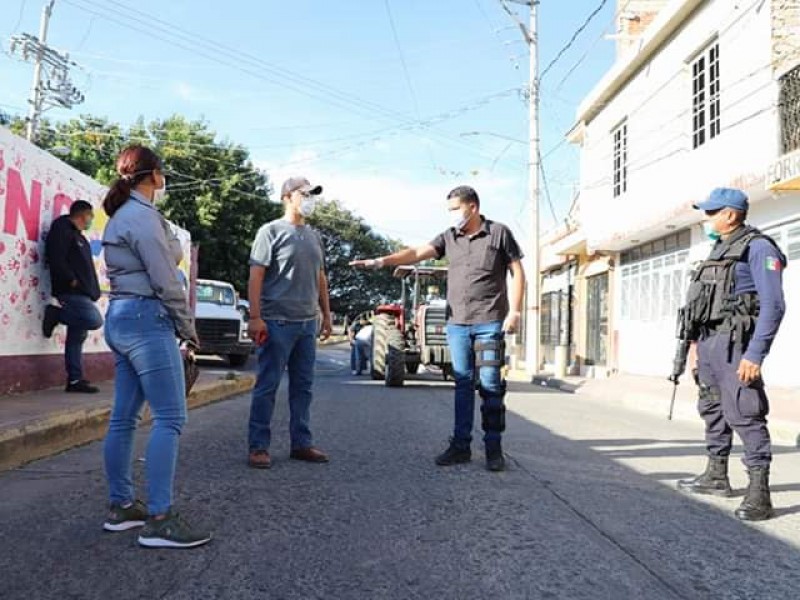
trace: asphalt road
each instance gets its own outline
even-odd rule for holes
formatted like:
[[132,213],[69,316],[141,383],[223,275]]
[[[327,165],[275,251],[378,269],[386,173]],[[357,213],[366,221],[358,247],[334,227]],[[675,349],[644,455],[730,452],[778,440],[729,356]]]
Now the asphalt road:
[[349,374],[345,347],[333,347],[319,353],[313,422],[318,444],[333,456],[330,465],[310,465],[288,460],[288,413],[283,390],[274,417],[273,468],[265,472],[246,468],[246,432],[249,398],[245,396],[193,411],[182,439],[176,504],[191,520],[211,527],[216,538],[204,548],[186,551],[146,550],[135,546],[135,532],[103,533],[105,491],[100,444],[91,445],[0,475],[0,597],[4,600],[169,598],[371,599],[550,598],[566,599],[800,598],[800,532],[798,527],[800,460],[788,452],[781,455],[781,482],[775,498],[780,517],[765,525],[743,525],[730,516],[739,500],[699,500],[676,493],[672,482],[703,463],[697,429],[523,384],[511,384],[507,437],[508,472],[497,474],[484,471],[481,444],[474,446],[472,464],[446,469],[435,467],[432,459],[446,444],[452,421],[452,387],[429,374],[397,390]]

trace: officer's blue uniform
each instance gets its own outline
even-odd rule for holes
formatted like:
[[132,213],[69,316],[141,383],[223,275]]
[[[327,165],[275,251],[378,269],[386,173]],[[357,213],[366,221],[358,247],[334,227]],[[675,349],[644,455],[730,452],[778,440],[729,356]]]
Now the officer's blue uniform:
[[761,366],[769,351],[785,311],[785,303],[782,285],[782,274],[787,259],[769,238],[756,237],[749,244],[745,253],[734,268],[734,296],[757,293],[759,309],[754,329],[744,340],[744,345],[729,331],[711,331],[698,342],[698,377],[701,384],[710,387],[714,393],[702,394],[699,404],[700,413],[706,424],[706,440],[709,456],[728,457],[732,444],[732,431],[736,431],[743,443],[745,451],[743,461],[747,467],[768,466],[771,461],[771,447],[766,418],[769,410],[768,399],[761,379],[744,386],[736,373],[742,358]]

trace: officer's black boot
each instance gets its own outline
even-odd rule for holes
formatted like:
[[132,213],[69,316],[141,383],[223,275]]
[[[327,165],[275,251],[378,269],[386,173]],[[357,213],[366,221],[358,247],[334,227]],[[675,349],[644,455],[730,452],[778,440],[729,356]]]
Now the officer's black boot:
[[485,443],[486,463],[486,468],[490,471],[498,472],[505,470],[505,461],[500,441],[490,441]]
[[771,502],[769,487],[769,466],[757,466],[748,468],[749,484],[745,497],[742,503],[735,511],[735,516],[741,520],[752,521],[756,521],[767,520],[773,516],[773,508]]
[[728,476],[728,457],[709,456],[706,470],[701,474],[691,479],[678,481],[678,489],[687,492],[699,494],[707,494],[728,497],[732,495],[732,491]]

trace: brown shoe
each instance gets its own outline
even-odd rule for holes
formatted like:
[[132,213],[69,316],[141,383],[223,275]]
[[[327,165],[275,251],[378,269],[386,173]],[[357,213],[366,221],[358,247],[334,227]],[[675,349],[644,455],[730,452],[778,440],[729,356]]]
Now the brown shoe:
[[249,451],[248,464],[251,468],[265,469],[271,468],[272,464],[270,455],[267,450],[259,449]]
[[290,455],[291,459],[299,460],[316,463],[325,463],[329,462],[329,457],[325,453],[314,447],[309,447],[303,448],[292,449]]

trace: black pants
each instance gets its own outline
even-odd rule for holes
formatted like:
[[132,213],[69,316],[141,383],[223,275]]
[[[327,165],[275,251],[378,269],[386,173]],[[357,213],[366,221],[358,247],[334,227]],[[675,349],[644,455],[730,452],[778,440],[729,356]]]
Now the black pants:
[[772,457],[770,437],[766,417],[769,411],[769,404],[762,379],[745,385],[738,380],[737,371],[742,354],[742,347],[729,348],[729,332],[714,333],[698,343],[698,375],[701,386],[698,409],[705,422],[707,451],[712,456],[729,456],[731,448],[733,430],[741,438],[744,448],[743,463],[747,466],[769,466]]

